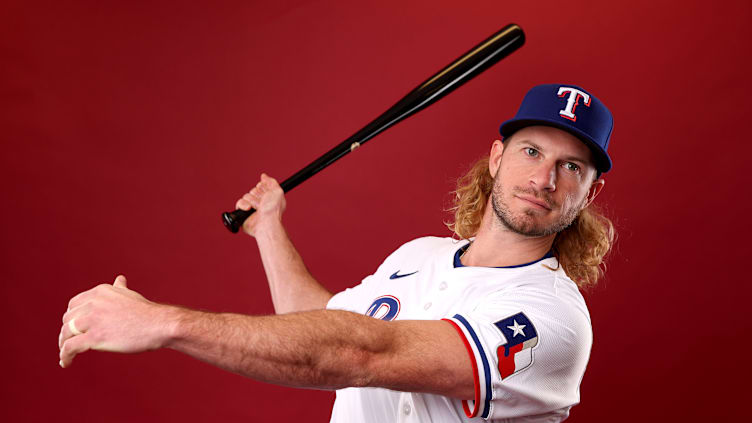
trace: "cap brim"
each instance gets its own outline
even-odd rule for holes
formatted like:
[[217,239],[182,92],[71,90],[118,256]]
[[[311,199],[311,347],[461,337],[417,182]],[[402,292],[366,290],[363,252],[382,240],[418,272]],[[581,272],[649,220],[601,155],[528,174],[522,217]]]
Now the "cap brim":
[[507,138],[520,129],[530,126],[539,125],[554,127],[570,133],[582,141],[589,147],[593,154],[596,168],[599,172],[604,173],[608,172],[612,168],[612,163],[609,157],[593,139],[587,134],[577,128],[563,124],[559,121],[538,118],[536,119],[529,119],[522,118],[518,119],[511,119],[503,123],[500,127],[500,133],[503,138]]

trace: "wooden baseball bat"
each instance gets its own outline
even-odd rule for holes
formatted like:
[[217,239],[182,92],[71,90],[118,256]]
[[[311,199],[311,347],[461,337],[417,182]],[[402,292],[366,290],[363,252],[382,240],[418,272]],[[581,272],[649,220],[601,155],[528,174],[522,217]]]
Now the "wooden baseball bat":
[[[433,103],[516,50],[524,44],[525,37],[521,28],[515,24],[509,24],[473,48],[411,91],[390,108],[367,125],[280,184],[283,190],[287,192],[383,131]],[[237,233],[244,222],[255,210],[251,209],[247,211],[239,209],[223,213],[222,220],[225,226],[233,233]]]

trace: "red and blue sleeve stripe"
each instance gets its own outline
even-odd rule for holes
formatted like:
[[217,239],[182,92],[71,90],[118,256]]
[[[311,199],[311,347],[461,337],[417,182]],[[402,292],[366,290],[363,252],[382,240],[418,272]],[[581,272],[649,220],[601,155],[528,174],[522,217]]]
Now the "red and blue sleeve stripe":
[[467,401],[463,401],[463,408],[468,418],[479,416],[485,419],[489,417],[492,393],[491,384],[491,371],[488,359],[482,344],[476,332],[468,321],[462,316],[458,314],[450,319],[442,319],[451,323],[460,335],[465,345],[471,360],[474,374],[475,394],[472,411]]

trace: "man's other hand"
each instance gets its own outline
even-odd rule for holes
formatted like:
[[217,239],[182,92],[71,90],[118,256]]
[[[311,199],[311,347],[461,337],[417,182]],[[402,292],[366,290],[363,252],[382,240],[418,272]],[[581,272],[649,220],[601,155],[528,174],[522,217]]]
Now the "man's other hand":
[[59,337],[60,366],[64,368],[70,366],[75,356],[90,349],[95,350],[126,353],[133,353],[162,348],[176,320],[168,318],[170,307],[151,302],[138,293],[127,288],[126,278],[121,275],[116,277],[113,285],[101,284],[72,298],[62,319],[63,323]]

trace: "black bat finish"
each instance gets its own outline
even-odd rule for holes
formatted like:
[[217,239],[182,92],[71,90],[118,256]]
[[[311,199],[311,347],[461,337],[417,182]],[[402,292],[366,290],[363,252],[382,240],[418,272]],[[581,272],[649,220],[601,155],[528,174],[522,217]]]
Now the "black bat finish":
[[[509,24],[476,46],[410,92],[390,108],[367,125],[280,184],[283,190],[287,192],[345,155],[354,150],[378,134],[404,119],[430,105],[521,47],[525,40],[524,32],[517,24]],[[222,219],[224,224],[232,233],[237,233],[244,222],[255,210],[246,211],[238,209],[232,212],[223,212]]]

